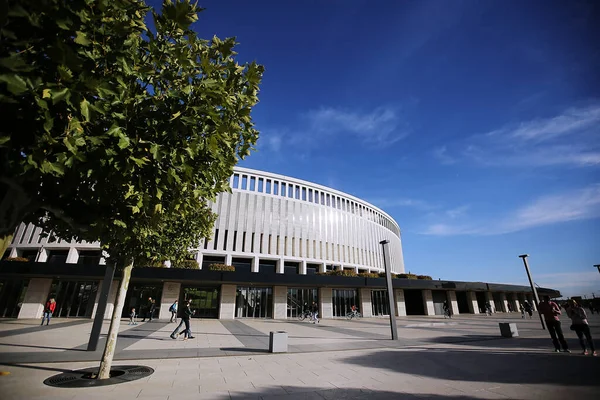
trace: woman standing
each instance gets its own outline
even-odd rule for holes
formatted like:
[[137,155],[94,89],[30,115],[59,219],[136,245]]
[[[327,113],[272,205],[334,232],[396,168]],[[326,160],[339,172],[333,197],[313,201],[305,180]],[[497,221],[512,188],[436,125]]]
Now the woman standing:
[[42,326],[44,323],[44,321],[46,321],[46,325],[49,325],[50,320],[54,312],[56,307],[56,303],[54,298],[50,298],[47,302],[44,309],[43,318],[41,324]]
[[590,330],[585,311],[575,300],[570,299],[567,303],[566,308],[567,315],[571,318],[572,322],[571,329],[575,331],[579,339],[583,351],[583,355],[588,355],[588,352],[584,335],[586,339],[593,356],[597,356]]

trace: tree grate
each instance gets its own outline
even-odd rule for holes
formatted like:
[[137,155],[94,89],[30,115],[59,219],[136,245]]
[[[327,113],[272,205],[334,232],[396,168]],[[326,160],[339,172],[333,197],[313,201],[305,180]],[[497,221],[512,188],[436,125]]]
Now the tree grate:
[[72,388],[91,387],[111,385],[121,383],[137,380],[150,375],[154,372],[154,369],[144,366],[122,365],[124,366],[114,366],[111,370],[111,377],[103,380],[93,379],[98,371],[98,367],[89,368],[62,373],[48,378],[43,382],[45,385],[64,388]]

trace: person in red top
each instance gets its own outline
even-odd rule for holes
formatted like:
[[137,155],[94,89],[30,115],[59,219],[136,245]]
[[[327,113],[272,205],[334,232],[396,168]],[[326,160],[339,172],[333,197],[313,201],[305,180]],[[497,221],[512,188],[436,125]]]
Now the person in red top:
[[560,352],[560,347],[562,344],[563,351],[570,353],[567,342],[566,342],[562,332],[560,318],[559,320],[559,315],[561,315],[560,307],[554,302],[550,301],[549,296],[544,296],[543,301],[539,303],[538,312],[545,317],[544,318],[555,348],[555,352]]
[[43,325],[45,320],[47,321],[45,325],[49,325],[50,320],[54,311],[56,307],[56,303],[54,298],[50,298],[47,302],[45,306],[43,317],[41,324],[42,325]]

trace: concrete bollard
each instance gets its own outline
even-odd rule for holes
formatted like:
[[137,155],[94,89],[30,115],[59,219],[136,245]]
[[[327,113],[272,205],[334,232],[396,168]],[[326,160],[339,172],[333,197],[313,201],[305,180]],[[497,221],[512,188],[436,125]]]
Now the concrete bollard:
[[500,330],[502,337],[506,337],[509,338],[513,337],[517,337],[519,336],[517,327],[516,323],[499,323]]
[[287,332],[283,331],[271,331],[269,341],[269,353],[284,353],[288,351],[288,336]]

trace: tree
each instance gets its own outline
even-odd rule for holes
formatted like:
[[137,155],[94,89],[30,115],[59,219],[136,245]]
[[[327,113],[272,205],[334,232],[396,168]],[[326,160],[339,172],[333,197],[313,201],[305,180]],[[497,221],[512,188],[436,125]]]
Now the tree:
[[[251,119],[251,111],[258,101],[258,91],[264,68],[256,63],[240,65],[235,60],[235,38],[202,40],[191,28],[202,9],[186,0],[173,2],[165,0],[159,13],[140,0],[0,0],[0,59],[0,194],[0,236],[5,250],[13,232],[21,221],[32,222],[64,239],[100,241],[112,260],[125,267],[101,369],[101,377],[108,377],[128,281],[135,260],[163,259],[182,260],[189,249],[210,233],[215,217],[206,204],[219,193],[228,190],[228,181],[238,160],[248,155],[259,137]],[[144,20],[150,12],[156,29],[148,29]]]

